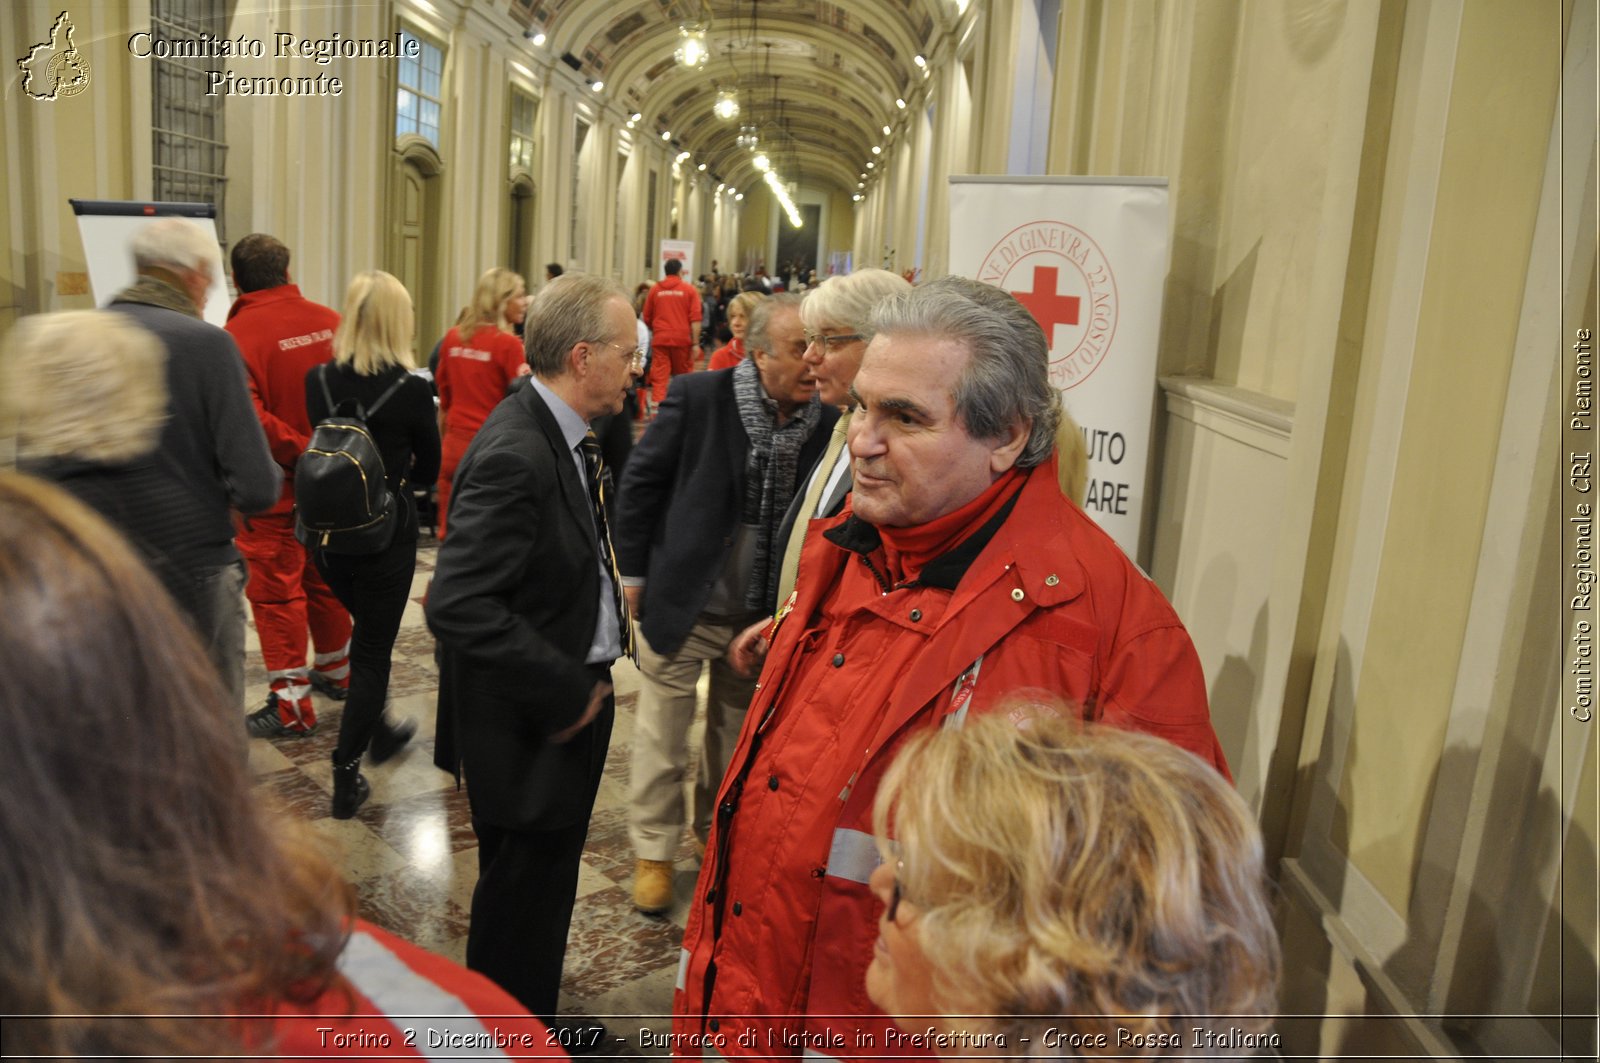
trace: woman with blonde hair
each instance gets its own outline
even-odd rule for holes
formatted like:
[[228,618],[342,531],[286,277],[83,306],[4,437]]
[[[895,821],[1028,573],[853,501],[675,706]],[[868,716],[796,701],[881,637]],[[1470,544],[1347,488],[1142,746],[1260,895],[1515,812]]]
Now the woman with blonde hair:
[[353,917],[354,898],[309,831],[264,808],[243,767],[247,742],[197,639],[124,541],[104,520],[60,489],[28,476],[0,472],[0,725],[7,737],[7,767],[0,780],[0,908],[0,1014],[0,1050],[9,1058],[275,1058],[326,1055],[335,1038],[386,1037],[385,1056],[407,1058],[424,1054],[403,1044],[407,1014],[451,1015],[454,1031],[492,1025],[538,1046],[522,1056],[552,1055],[542,1026],[489,981]]
[[398,279],[383,271],[366,271],[352,279],[334,341],[335,361],[311,370],[306,379],[307,412],[313,425],[338,412],[360,411],[383,460],[387,486],[398,508],[393,541],[377,553],[343,554],[313,544],[312,557],[328,585],[352,615],[350,682],[333,759],[332,817],[349,819],[367,798],[370,787],[358,768],[368,747],[373,765],[389,759],[411,739],[417,727],[410,720],[392,724],[384,715],[393,646],[411,590],[416,560],[418,521],[411,487],[432,484],[439,470],[440,442],[428,381],[412,372],[413,307],[409,294]]
[[743,360],[746,354],[744,339],[750,317],[755,307],[764,297],[761,292],[744,292],[732,298],[727,305],[727,322],[733,336],[729,343],[717,349],[710,357],[707,368],[713,370],[731,368]]
[[158,470],[155,455],[167,417],[166,351],[158,338],[121,315],[99,309],[34,315],[18,320],[0,351],[0,435],[19,469],[58,484],[100,513],[127,536],[175,600],[191,618],[200,616],[200,592],[195,579],[204,559],[193,557],[189,531],[207,516],[193,495]]
[[442,342],[436,379],[443,447],[437,494],[437,527],[440,540],[446,535],[449,498],[455,468],[489,413],[504,398],[512,381],[529,372],[522,343],[515,330],[523,323],[528,303],[524,278],[510,270],[494,266],[479,277],[472,299]]
[[1021,1057],[1247,1055],[1277,1042],[1270,1028],[1279,971],[1279,949],[1269,910],[1261,838],[1247,807],[1217,770],[1163,739],[1078,721],[1028,706],[967,719],[964,727],[923,732],[909,740],[883,780],[873,814],[883,862],[870,876],[871,887],[886,904],[865,987],[871,1000],[906,1031],[936,1028],[946,1055],[964,1051]]
[[1087,450],[1082,428],[1063,404],[1056,432],[1057,473],[1059,485],[1063,494],[1082,509],[1085,502],[1088,484]]

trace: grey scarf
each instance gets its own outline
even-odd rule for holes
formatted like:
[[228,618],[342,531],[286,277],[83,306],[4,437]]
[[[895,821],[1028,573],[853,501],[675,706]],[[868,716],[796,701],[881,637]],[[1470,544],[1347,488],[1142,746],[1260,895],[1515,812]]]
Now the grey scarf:
[[741,521],[757,528],[757,543],[745,603],[753,612],[766,612],[776,592],[782,554],[774,555],[773,544],[776,530],[795,492],[799,452],[821,421],[821,399],[815,395],[781,427],[775,427],[778,419],[777,403],[765,393],[754,358],[747,358],[733,369],[733,386],[740,419],[750,441],[745,470],[745,490]]

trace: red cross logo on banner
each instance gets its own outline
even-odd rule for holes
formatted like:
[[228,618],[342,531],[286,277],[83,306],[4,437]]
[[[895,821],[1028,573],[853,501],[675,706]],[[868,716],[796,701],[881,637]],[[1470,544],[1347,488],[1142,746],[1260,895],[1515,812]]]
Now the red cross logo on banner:
[[1061,324],[1076,326],[1079,322],[1079,311],[1080,301],[1079,297],[1058,294],[1058,267],[1036,265],[1033,269],[1033,283],[1031,292],[1012,291],[1013,296],[1029,310],[1044,331],[1048,342],[1054,345],[1054,325]]
[[1050,382],[1064,391],[1082,384],[1109,355],[1117,326],[1118,300],[1115,277],[1109,261],[1089,234],[1064,221],[1036,220],[1016,227],[999,240],[983,257],[975,278],[1009,292],[1040,325],[1049,348]]

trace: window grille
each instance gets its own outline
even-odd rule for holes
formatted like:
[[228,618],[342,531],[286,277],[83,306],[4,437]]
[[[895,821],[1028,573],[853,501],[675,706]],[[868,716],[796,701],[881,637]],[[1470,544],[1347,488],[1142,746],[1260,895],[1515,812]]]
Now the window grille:
[[[226,153],[223,96],[206,96],[207,59],[200,58],[163,58],[158,54],[152,56],[152,93],[153,199],[157,201],[210,203],[215,207],[217,233],[225,245]],[[199,40],[202,32],[226,39],[228,32],[225,0],[151,0],[151,33],[157,41]]]

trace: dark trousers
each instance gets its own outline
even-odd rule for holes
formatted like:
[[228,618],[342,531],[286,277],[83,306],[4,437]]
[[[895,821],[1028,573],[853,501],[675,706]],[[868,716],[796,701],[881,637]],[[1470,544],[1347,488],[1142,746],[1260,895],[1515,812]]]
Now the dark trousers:
[[582,855],[614,718],[613,701],[610,697],[591,726],[598,730],[584,816],[570,825],[544,830],[508,830],[474,817],[471,823],[479,841],[479,879],[473,892],[465,966],[486,975],[549,1025],[557,1012],[561,977]]
[[382,720],[387,695],[392,653],[411,588],[416,561],[416,539],[395,542],[383,551],[369,555],[331,554],[314,550],[315,561],[326,583],[351,614],[353,625],[351,638],[349,694],[344,707],[334,762],[342,765],[363,754]]

